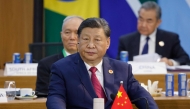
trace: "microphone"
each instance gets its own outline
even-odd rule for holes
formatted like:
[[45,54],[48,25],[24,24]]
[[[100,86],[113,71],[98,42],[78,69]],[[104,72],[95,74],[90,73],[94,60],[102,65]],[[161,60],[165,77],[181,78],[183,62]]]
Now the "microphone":
[[[146,101],[146,109],[150,109],[149,108],[148,100],[144,97],[140,97],[138,98],[130,101],[133,103],[135,103],[137,101],[142,100],[142,99]],[[114,101],[116,96],[115,94],[110,94],[110,98]]]
[[144,101],[145,99],[146,105],[146,109],[149,109],[149,106],[147,98],[143,97],[138,97],[140,98],[137,98],[133,100],[131,100],[132,103],[136,103],[134,102],[139,101],[143,99]]
[[114,102],[116,95],[112,94],[111,95],[110,93],[110,97]]

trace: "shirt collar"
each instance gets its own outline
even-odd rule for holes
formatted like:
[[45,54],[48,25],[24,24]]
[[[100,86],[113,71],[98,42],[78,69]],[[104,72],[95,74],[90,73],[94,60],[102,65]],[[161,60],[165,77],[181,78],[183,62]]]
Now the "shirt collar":
[[[150,40],[154,41],[154,43],[156,39],[156,35],[157,29],[155,29],[153,33],[149,35]],[[141,41],[146,41],[146,37],[148,36],[142,35],[141,36],[140,41],[143,42]]]
[[[97,65],[93,67],[96,67],[99,72],[102,72],[102,59],[101,62]],[[94,66],[92,66],[89,65],[85,62],[84,62],[87,69],[89,71],[90,68]]]
[[66,49],[64,49],[67,56],[71,55],[69,52],[68,53]]

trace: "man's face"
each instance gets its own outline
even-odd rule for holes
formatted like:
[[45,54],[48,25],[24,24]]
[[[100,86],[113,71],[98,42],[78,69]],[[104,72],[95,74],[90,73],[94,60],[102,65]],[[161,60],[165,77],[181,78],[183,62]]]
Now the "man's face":
[[154,31],[159,25],[161,21],[161,20],[156,18],[156,11],[154,10],[149,10],[141,9],[139,13],[138,24],[137,29],[138,27],[138,31],[142,34],[147,36],[153,33]]
[[81,33],[79,39],[78,49],[81,56],[84,61],[89,64],[94,63],[92,64],[96,65],[100,62],[102,58],[105,54],[110,45],[110,38],[106,36],[103,29],[101,28],[92,28],[86,27],[88,28],[84,28]]
[[80,25],[82,21],[81,19],[77,18],[72,18],[70,19],[69,19],[64,23],[63,28],[61,34],[62,41],[64,46],[64,50],[65,49],[70,53],[72,54],[73,53],[77,52],[77,39],[78,37],[77,32],[78,28]]

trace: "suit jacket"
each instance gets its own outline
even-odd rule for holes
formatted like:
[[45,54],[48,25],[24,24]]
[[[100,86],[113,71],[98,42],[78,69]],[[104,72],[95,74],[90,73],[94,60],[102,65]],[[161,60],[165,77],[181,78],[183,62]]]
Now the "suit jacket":
[[190,67],[190,59],[187,63],[187,65],[189,65]]
[[52,64],[62,58],[63,58],[63,54],[61,53],[58,54],[46,57],[39,61],[37,69],[37,74],[36,87],[36,91],[43,93],[48,93],[49,79],[50,81],[51,68]]
[[[177,34],[170,32],[159,29],[157,29],[156,37],[155,52],[162,56],[163,57],[165,57],[169,59],[172,59],[180,63],[181,64],[186,64],[189,58],[187,54],[181,46],[180,43],[179,36]],[[140,40],[140,36],[141,36],[139,32],[136,32],[120,37],[119,41],[118,54],[117,59],[120,59],[120,51],[128,51],[129,55],[129,60],[131,61],[133,60],[133,56],[139,55]],[[161,41],[165,42],[164,43],[164,46],[160,46],[159,43]]]
[[[47,100],[46,105],[48,109],[92,109],[93,107],[93,98],[98,98],[96,94],[90,79],[90,77],[83,61],[78,53],[76,53],[60,60],[53,64],[51,69],[52,73],[51,79],[50,81],[49,92]],[[107,101],[105,105],[105,109],[110,109],[112,105],[113,101],[110,97],[111,93],[116,95],[118,90],[120,86],[120,81],[123,81],[123,85],[130,99],[133,100],[140,97],[145,97],[148,101],[150,109],[158,109],[158,108],[155,102],[151,96],[144,88],[140,86],[139,82],[133,77],[131,65],[114,59],[111,59],[107,57],[103,57],[103,64],[104,86],[105,92],[107,96]],[[135,103],[138,108],[142,109],[146,109],[145,102],[147,100],[141,100]],[[113,70],[113,74],[109,74],[109,70]]]

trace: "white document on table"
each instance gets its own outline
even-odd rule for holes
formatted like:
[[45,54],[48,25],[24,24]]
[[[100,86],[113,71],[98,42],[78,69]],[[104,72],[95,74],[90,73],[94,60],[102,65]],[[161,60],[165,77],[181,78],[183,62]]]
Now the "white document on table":
[[133,61],[136,62],[159,62],[159,61],[161,57],[161,56],[156,53],[152,53],[150,54],[138,55],[133,57]]

